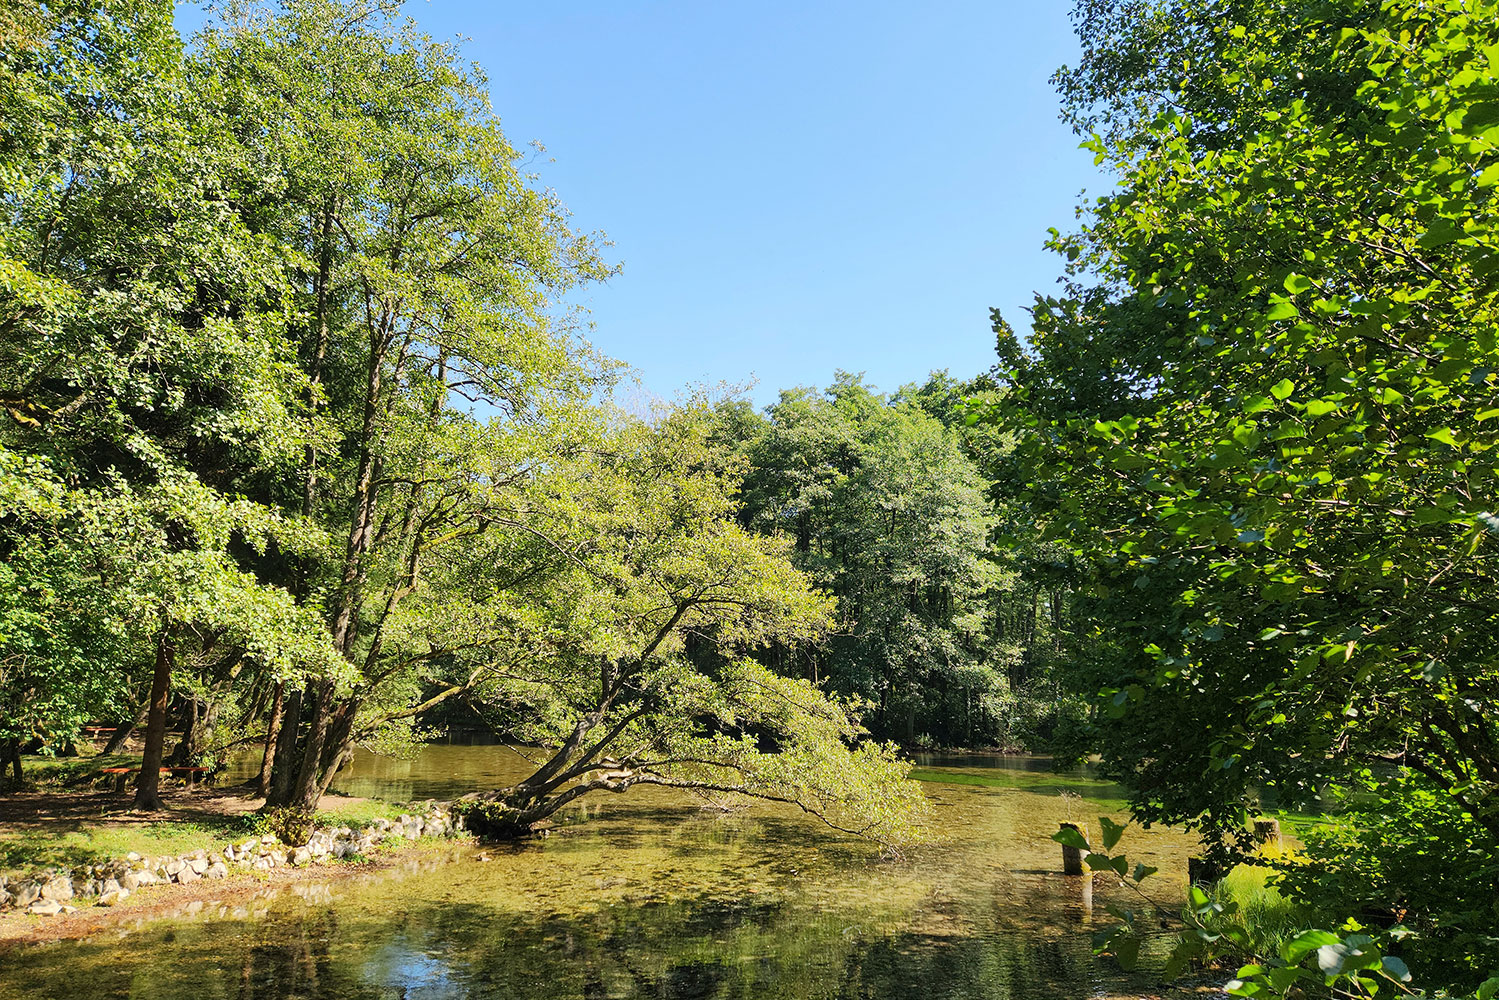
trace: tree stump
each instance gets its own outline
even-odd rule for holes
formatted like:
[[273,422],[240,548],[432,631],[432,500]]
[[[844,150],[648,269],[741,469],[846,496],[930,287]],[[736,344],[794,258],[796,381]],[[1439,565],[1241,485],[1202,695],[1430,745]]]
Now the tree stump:
[[[1083,860],[1083,852],[1077,848],[1062,844],[1063,874],[1077,876],[1085,874],[1085,866]],[[1079,824],[1065,822],[1060,824],[1061,829],[1070,829],[1076,831],[1086,840],[1087,836],[1086,827]]]

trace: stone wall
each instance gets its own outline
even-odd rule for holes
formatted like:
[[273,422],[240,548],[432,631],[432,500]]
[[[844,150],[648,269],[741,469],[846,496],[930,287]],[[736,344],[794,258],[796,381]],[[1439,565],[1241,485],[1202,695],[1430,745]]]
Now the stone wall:
[[304,845],[285,845],[273,834],[258,835],[217,849],[203,848],[180,856],[144,857],[133,852],[124,858],[67,872],[50,870],[21,877],[0,875],[0,909],[20,909],[29,914],[54,915],[75,912],[79,905],[115,906],[141,887],[159,884],[189,884],[202,879],[221,879],[237,872],[266,871],[279,867],[302,867],[367,854],[378,845],[412,841],[425,837],[449,837],[463,831],[463,820],[444,803],[428,803],[415,814],[403,814],[394,821],[382,818],[359,830],[344,826],[314,829]]

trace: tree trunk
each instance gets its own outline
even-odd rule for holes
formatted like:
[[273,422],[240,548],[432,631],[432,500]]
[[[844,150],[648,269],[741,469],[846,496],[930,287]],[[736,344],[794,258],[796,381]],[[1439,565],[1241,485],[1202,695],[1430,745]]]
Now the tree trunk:
[[111,755],[117,753],[144,720],[150,707],[150,702],[149,698],[143,701],[132,717],[120,722],[105,746],[100,752],[99,756]]
[[258,777],[252,780],[252,797],[265,798],[269,796],[274,755],[282,723],[285,701],[285,681],[278,681],[275,686],[274,696],[268,728],[265,739],[262,765]]
[[160,768],[162,763],[166,724],[167,707],[174,656],[174,649],[167,629],[163,628],[158,640],[145,739],[145,747],[133,805],[136,810],[159,810],[163,808],[159,793]]
[[269,789],[266,799],[266,807],[286,806],[289,802],[295,779],[299,759],[297,753],[297,737],[301,719],[302,692],[294,689],[286,698],[281,726],[276,742]]
[[303,809],[315,809],[318,800],[320,784],[319,780],[323,762],[323,753],[327,735],[333,684],[325,679],[318,684],[312,709],[311,725],[290,799],[291,804]]
[[196,695],[189,695],[183,713],[183,721],[182,734],[168,761],[173,766],[188,766],[192,764],[192,759],[196,754],[200,736],[200,723],[199,700]]
[[23,778],[21,752],[21,740],[17,738],[12,738],[7,741],[6,748],[6,757],[4,762],[0,764],[0,775],[6,767],[13,769],[14,783],[19,786],[22,782]]

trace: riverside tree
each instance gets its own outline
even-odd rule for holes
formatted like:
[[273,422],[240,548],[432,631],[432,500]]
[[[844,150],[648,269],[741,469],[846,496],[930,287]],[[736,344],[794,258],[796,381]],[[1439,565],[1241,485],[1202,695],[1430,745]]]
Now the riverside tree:
[[[839,829],[897,846],[918,837],[926,803],[894,746],[869,741],[851,708],[806,681],[781,677],[754,658],[771,647],[804,646],[820,641],[832,620],[833,603],[789,563],[789,540],[749,533],[735,521],[735,502],[744,462],[713,442],[711,410],[694,404],[647,423],[626,419],[601,427],[598,442],[538,478],[528,505],[537,512],[535,557],[556,566],[531,595],[522,590],[489,612],[516,630],[506,662],[481,681],[474,695],[500,731],[547,747],[535,773],[517,785],[485,796],[468,810],[472,823],[491,836],[516,836],[584,793],[655,785],[792,802]],[[471,571],[524,576],[518,553],[484,550]]]
[[498,126],[479,72],[396,16],[396,4],[297,0],[275,7],[231,5],[184,50],[166,2],[23,8],[0,23],[11,45],[0,60],[0,161],[9,201],[0,231],[0,573],[0,737],[15,768],[24,741],[56,747],[98,714],[148,717],[138,806],[160,806],[156,782],[174,704],[181,709],[180,763],[254,740],[264,747],[258,786],[272,806],[310,809],[356,743],[387,750],[413,747],[423,711],[459,696],[509,712],[500,731],[549,743],[556,756],[503,802],[508,830],[520,830],[587,790],[651,783],[792,799],[841,828],[894,842],[905,838],[922,801],[890,748],[870,743],[847,707],[756,665],[751,656],[766,642],[812,642],[826,621],[827,603],[789,565],[779,542],[746,533],[725,514],[738,478],[689,409],[645,423],[617,418],[604,405],[616,368],[579,338],[569,290],[612,273],[597,238],[573,233],[561,203],[539,187]]
[[609,367],[574,337],[559,298],[579,282],[610,274],[591,238],[571,233],[557,199],[534,186],[488,105],[482,75],[462,63],[454,46],[435,42],[395,16],[395,5],[307,1],[234,11],[197,39],[197,79],[240,140],[245,217],[286,259],[299,319],[292,332],[308,410],[323,436],[307,443],[295,466],[259,484],[266,494],[325,528],[332,543],[313,558],[269,557],[258,568],[326,619],[331,642],[351,668],[351,683],[331,674],[277,689],[266,739],[266,790],[270,804],[311,807],[357,739],[375,737],[422,679],[421,669],[442,651],[415,652],[391,644],[387,628],[415,611],[442,617],[440,596],[425,592],[424,572],[433,548],[485,527],[485,513],[532,462],[545,460],[544,433],[606,382]]
[[[1065,294],[1037,299],[1033,342],[1024,349],[1000,326],[1008,419],[1024,431],[1034,509],[1092,565],[1097,627],[1115,652],[1078,678],[1104,695],[1097,733],[1109,772],[1127,782],[1137,816],[1200,826],[1212,844],[1232,844],[1267,791],[1287,802],[1310,800],[1329,783],[1370,782],[1392,796],[1408,780],[1440,794],[1444,828],[1465,827],[1461,841],[1499,844],[1499,665],[1492,648],[1499,526],[1494,510],[1497,436],[1494,187],[1499,181],[1499,10],[1490,2],[1253,3],[1149,3],[1153,20],[1129,17],[1140,5],[1084,4],[1102,72],[1074,74],[1074,111],[1104,116],[1088,145],[1118,176],[1118,189],[1088,207],[1081,232],[1052,242],[1073,264]],[[1440,960],[1443,916],[1430,909],[1407,917],[1429,935],[1424,956],[1464,980],[1495,957],[1481,948]],[[1204,39],[1189,52],[1139,50],[1139,26],[1180,21]]]
[[297,399],[305,384],[281,336],[288,311],[281,273],[225,197],[221,123],[203,113],[186,82],[169,4],[124,2],[111,5],[19,8],[13,20],[21,42],[7,46],[0,76],[0,169],[8,199],[0,230],[0,444],[6,589],[0,683],[11,706],[4,720],[13,755],[18,741],[68,739],[81,721],[111,708],[141,675],[151,679],[151,711],[137,805],[154,807],[171,665],[180,646],[262,656],[267,669],[288,669],[291,657],[330,665],[316,616],[296,610],[285,592],[247,572],[230,547],[277,544],[294,551],[316,544],[316,533],[285,521],[273,507],[233,496],[245,469],[272,467],[295,454],[307,428]]

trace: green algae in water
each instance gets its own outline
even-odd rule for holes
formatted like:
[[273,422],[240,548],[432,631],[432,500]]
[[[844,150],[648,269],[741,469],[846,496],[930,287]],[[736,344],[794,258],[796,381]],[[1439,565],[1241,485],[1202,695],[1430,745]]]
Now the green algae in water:
[[[0,997],[271,1000],[334,998],[683,998],[1049,998],[1166,995],[1148,972],[1132,980],[1088,952],[1094,911],[1083,898],[1083,880],[1057,876],[1058,849],[1048,836],[1063,819],[1092,819],[1108,802],[1077,802],[1015,786],[927,784],[945,839],[900,859],[883,859],[867,845],[835,836],[794,810],[764,804],[731,814],[705,811],[695,801],[662,789],[585,801],[569,825],[547,839],[502,849],[457,847],[412,860],[396,871],[281,889],[238,909],[213,906],[99,938],[0,952]],[[494,775],[500,748],[440,748],[432,771],[443,781]],[[1177,834],[1131,833],[1132,853],[1168,872],[1182,870],[1190,842]],[[1100,922],[1110,893],[1101,879],[1091,891]],[[421,794],[423,764],[400,780]]]

